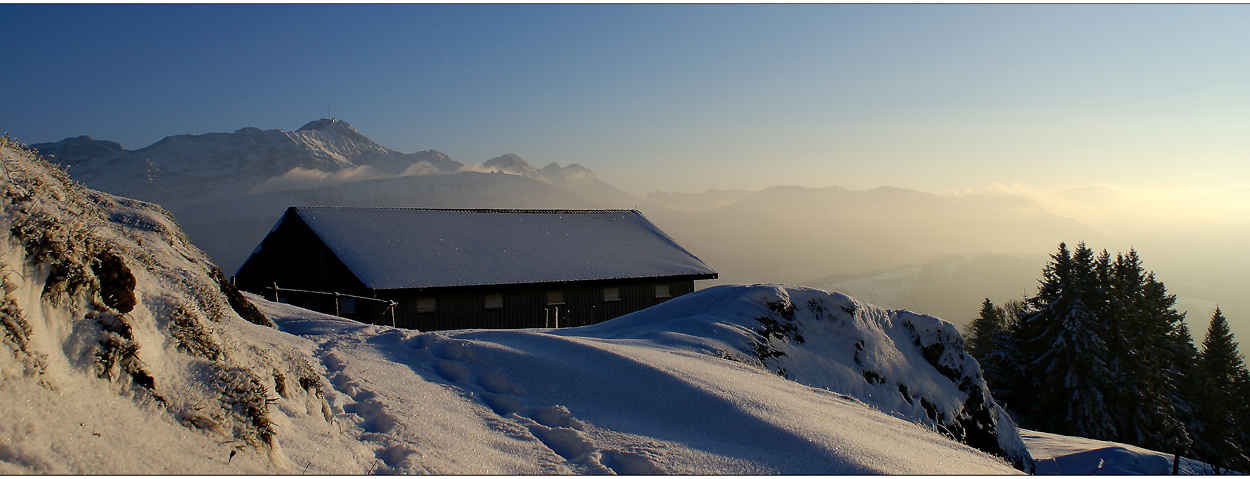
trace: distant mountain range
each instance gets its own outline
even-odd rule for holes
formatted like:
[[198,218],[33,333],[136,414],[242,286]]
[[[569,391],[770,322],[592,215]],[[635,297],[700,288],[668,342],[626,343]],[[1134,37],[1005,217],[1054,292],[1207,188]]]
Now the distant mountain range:
[[[868,280],[850,283],[882,299],[899,298],[891,307],[914,307],[921,298],[911,292],[925,288],[911,280],[906,296],[881,290],[893,287],[871,278],[884,271],[917,266],[950,255],[995,255],[978,260],[976,270],[993,274],[995,261],[1012,271],[1008,281],[983,280],[978,284],[994,284],[1004,291],[1019,291],[1036,283],[1023,275],[1010,256],[1028,255],[1033,265],[1039,253],[1049,253],[1061,241],[1095,240],[1099,235],[1078,222],[1054,216],[1027,200],[977,197],[949,198],[902,188],[879,188],[867,191],[781,186],[758,191],[710,190],[699,194],[654,192],[642,200],[613,187],[584,166],[550,163],[540,169],[512,152],[480,163],[464,164],[435,149],[406,154],[380,146],[342,120],[322,118],[293,131],[243,128],[234,132],[171,136],[138,150],[126,150],[114,142],[81,137],[33,145],[46,158],[67,168],[71,176],[89,187],[158,204],[175,213],[183,230],[230,275],[239,267],[288,206],[344,206],[501,208],[638,208],[675,239],[721,273],[721,282],[775,282],[828,286],[859,278]],[[961,297],[961,304],[931,305],[920,310],[956,316],[974,313],[980,302]],[[919,279],[934,278],[931,290],[947,280],[924,274]]]
[[605,206],[633,205],[637,200],[601,181],[588,169],[579,165],[564,167],[551,163],[540,171],[515,154],[504,155],[480,165],[465,165],[436,150],[402,153],[377,144],[342,120],[324,118],[306,124],[295,131],[243,128],[234,132],[170,136],[139,150],[125,150],[117,143],[83,136],[55,142],[30,145],[49,160],[67,167],[73,177],[92,188],[159,204],[176,213],[192,206],[210,204],[277,189],[297,190],[400,177],[448,174],[469,171],[482,172],[497,171],[521,176],[577,193]]

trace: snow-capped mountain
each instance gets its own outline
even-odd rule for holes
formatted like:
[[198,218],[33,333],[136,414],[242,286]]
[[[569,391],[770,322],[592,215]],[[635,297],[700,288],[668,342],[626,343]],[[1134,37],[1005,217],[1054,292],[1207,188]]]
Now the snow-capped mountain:
[[323,171],[327,173],[361,168],[375,170],[377,174],[398,175],[410,168],[420,168],[424,171],[456,171],[461,165],[435,149],[407,155],[378,145],[341,120],[321,119],[305,125],[295,131],[244,128],[231,133],[171,136],[138,150],[125,150],[112,141],[92,140],[86,136],[30,146],[55,163],[68,166],[70,175],[92,188],[160,204],[176,212],[192,205],[244,195],[257,185],[295,169]]
[[562,168],[558,163],[551,162],[539,170],[523,158],[513,153],[509,153],[486,161],[481,166],[484,171],[500,172],[532,178],[560,188],[586,198],[602,207],[623,208],[631,207],[639,203],[638,199],[601,180],[588,168],[579,164],[572,164]]
[[354,182],[414,175],[447,174],[462,171],[496,171],[520,176],[547,183],[588,198],[602,206],[617,207],[638,202],[634,198],[599,180],[590,170],[576,164],[563,169],[554,163],[540,171],[516,154],[503,155],[479,165],[465,165],[436,150],[403,153],[378,145],[343,120],[323,118],[306,124],[295,131],[243,128],[234,132],[171,136],[138,150],[126,150],[116,143],[87,137],[68,138],[59,142],[30,145],[49,160],[67,167],[71,176],[92,188],[157,203],[176,213],[188,207],[264,192],[330,187]]
[[397,175],[409,168],[446,172],[456,171],[461,165],[435,149],[405,155],[378,145],[341,120],[323,119],[309,123],[295,131],[243,128],[231,133],[214,133],[170,136],[144,148],[132,151],[122,149],[117,143],[81,137],[31,146],[54,162],[68,167],[72,177],[95,189],[157,203],[172,211],[178,211],[188,206],[221,199],[242,196],[255,186],[297,168],[333,173],[343,170],[369,168],[381,174]]

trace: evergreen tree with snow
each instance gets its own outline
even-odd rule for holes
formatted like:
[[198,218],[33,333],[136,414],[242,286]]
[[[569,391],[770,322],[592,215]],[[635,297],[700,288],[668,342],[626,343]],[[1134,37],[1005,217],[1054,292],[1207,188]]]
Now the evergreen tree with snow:
[[1153,273],[1145,271],[1135,250],[1131,249],[1127,255],[1118,254],[1114,263],[1109,262],[1109,255],[1104,251],[1098,261],[1100,283],[1104,286],[1106,302],[1104,312],[1108,333],[1106,339],[1109,368],[1115,381],[1106,388],[1115,414],[1119,441],[1166,452],[1181,453],[1189,448],[1191,439],[1180,417],[1176,385],[1185,372],[1179,368],[1178,361],[1185,353],[1185,346],[1178,342],[1175,331],[1185,316],[1174,309],[1175,296],[1168,294],[1163,284],[1156,280]]
[[1206,410],[1209,408],[1207,391],[1211,389],[1210,382],[1200,364],[1200,354],[1195,346],[1189,329],[1185,323],[1181,322],[1174,333],[1174,343],[1180,348],[1174,360],[1175,367],[1182,372],[1176,384],[1175,404],[1177,405],[1177,413],[1191,439],[1188,450],[1180,454],[1190,457],[1205,457],[1203,452],[1212,449],[1206,440],[1209,436],[1205,421]]
[[1082,241],[1071,254],[1063,243],[1046,268],[1037,295],[1027,300],[1031,312],[1022,317],[1019,341],[1022,363],[1031,382],[1033,402],[1027,413],[1031,423],[1042,429],[1061,434],[1108,440],[1117,438],[1117,430],[1110,403],[1104,391],[1108,384],[1119,384],[1108,367],[1106,339],[1110,332],[1103,319],[1106,301],[1100,289],[1092,251]]
[[1245,451],[1245,433],[1241,430],[1250,425],[1238,423],[1237,419],[1246,398],[1245,394],[1250,392],[1250,377],[1226,319],[1217,306],[1211,321],[1199,357],[1199,366],[1209,382],[1205,392],[1207,403],[1203,411],[1205,427],[1200,445],[1203,449],[1196,451],[1200,458],[1218,467],[1245,470],[1250,462]]

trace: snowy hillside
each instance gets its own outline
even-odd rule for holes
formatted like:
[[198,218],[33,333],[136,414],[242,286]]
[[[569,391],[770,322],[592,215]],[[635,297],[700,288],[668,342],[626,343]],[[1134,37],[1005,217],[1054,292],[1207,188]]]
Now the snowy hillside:
[[0,426],[0,473],[223,473],[232,471],[216,460],[246,450],[237,463],[259,469],[290,467],[278,439],[293,424],[317,423],[324,429],[332,418],[322,396],[322,379],[304,356],[254,340],[250,329],[272,330],[272,323],[225,281],[225,277],[187,240],[166,212],[152,205],[88,190],[67,178],[64,172],[15,147],[7,138],[0,142],[0,160],[4,167],[0,261],[4,294],[0,304],[0,395],[3,399]]

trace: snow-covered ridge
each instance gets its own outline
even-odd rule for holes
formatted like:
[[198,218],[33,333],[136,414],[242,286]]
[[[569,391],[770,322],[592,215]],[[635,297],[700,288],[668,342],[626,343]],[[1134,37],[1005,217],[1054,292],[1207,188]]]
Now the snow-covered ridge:
[[[806,385],[851,396],[890,415],[929,426],[954,439],[1011,461],[1019,469],[1031,471],[1034,464],[1012,420],[993,400],[982,378],[979,365],[962,351],[962,339],[953,324],[934,317],[903,310],[885,310],[838,293],[792,286],[759,285],[751,286],[718,286],[679,297],[649,309],[600,324],[555,333],[606,338],[656,339],[674,347],[687,348],[757,366]],[[707,329],[733,331],[737,337],[730,339],[706,334]]]

